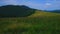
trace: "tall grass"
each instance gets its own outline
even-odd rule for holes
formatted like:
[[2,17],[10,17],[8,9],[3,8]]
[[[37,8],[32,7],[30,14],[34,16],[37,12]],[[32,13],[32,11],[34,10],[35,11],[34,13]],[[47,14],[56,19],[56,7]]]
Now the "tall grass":
[[[0,18],[0,34],[60,34],[60,14],[57,14],[44,12],[37,13],[36,11],[36,13],[28,17],[24,17],[20,18],[21,17],[13,18]],[[40,15],[39,16],[39,14],[40,14]]]

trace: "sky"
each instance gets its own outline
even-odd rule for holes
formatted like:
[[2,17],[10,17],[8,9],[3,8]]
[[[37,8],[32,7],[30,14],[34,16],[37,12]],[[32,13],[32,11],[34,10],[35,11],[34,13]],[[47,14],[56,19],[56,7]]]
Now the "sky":
[[25,5],[30,7],[33,8],[41,10],[59,10],[60,8],[60,0],[0,0],[0,6],[7,5]]

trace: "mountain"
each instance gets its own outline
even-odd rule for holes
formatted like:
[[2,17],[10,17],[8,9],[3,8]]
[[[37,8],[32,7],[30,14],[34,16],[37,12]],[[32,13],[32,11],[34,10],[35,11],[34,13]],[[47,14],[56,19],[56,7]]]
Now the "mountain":
[[54,10],[50,11],[44,11],[47,12],[58,13],[60,13],[60,10]]
[[0,17],[26,17],[33,14],[35,11],[35,10],[31,8],[24,5],[19,6],[21,5],[6,5],[4,6],[0,6]]
[[51,12],[57,13],[60,13],[60,10],[55,10]]

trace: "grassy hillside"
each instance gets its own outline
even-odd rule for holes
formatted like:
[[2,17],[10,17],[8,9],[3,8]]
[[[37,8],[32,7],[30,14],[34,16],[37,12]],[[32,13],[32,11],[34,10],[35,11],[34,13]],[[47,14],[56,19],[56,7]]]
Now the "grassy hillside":
[[0,34],[60,34],[60,14],[56,13],[52,13],[46,12],[37,11],[32,15],[27,17],[23,17],[19,18],[21,17],[13,18],[0,18]]

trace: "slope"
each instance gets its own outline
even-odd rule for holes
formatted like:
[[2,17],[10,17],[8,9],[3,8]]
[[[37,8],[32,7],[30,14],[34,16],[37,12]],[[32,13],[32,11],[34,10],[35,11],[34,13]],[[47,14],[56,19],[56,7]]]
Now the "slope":
[[52,13],[39,11],[37,11],[32,15],[27,17],[23,17],[19,18],[21,17],[13,18],[0,18],[0,25],[1,23],[0,28],[0,32],[4,34],[7,34],[5,33],[10,34],[59,34],[60,32],[60,14],[56,13]]

